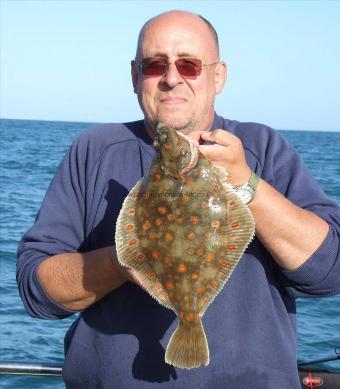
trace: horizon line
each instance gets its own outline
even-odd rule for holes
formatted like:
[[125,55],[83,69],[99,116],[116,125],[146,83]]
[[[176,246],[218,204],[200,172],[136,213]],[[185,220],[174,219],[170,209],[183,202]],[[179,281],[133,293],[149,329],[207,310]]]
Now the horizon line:
[[[70,120],[66,120],[44,119],[37,119],[15,118],[4,118],[0,117],[0,121],[3,120],[7,120],[28,121],[36,121],[49,122],[72,123],[93,124],[98,124],[115,123],[117,122],[109,121],[88,121]],[[282,131],[294,131],[315,132],[340,132],[340,129],[316,129],[318,130],[309,129],[287,128],[271,127],[275,130]],[[139,120],[143,120],[141,119],[136,119]]]

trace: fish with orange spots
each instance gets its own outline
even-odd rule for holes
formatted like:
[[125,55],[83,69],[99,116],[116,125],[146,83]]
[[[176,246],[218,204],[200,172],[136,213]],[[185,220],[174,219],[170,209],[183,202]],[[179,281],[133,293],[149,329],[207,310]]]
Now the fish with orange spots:
[[254,236],[255,228],[253,217],[248,207],[242,203],[227,180],[227,176],[223,169],[213,166],[209,160],[200,153],[194,141],[180,132],[160,124],[157,128],[157,134],[154,144],[157,154],[152,163],[148,174],[141,179],[130,192],[124,202],[117,221],[116,232],[116,249],[119,262],[123,265],[134,269],[138,275],[138,280],[145,290],[161,304],[173,310],[179,319],[178,327],[169,340],[165,355],[165,361],[173,366],[189,369],[209,364],[209,349],[202,322],[202,318],[206,310],[228,280],[243,253]]

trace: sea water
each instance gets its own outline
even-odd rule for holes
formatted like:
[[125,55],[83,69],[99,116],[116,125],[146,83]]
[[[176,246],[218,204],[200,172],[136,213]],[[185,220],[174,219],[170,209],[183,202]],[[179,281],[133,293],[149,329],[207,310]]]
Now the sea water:
[[[64,334],[75,317],[62,320],[45,321],[32,318],[25,312],[17,290],[15,277],[17,244],[23,234],[33,223],[47,187],[68,147],[77,135],[92,124],[85,123],[15,120],[1,119],[0,124],[0,216],[0,264],[1,268],[0,297],[0,359],[15,361],[44,361],[63,362],[63,342]],[[340,295],[332,297],[319,299],[298,300],[298,344],[299,362],[334,355],[335,346],[340,347]],[[340,132],[323,132],[293,131],[281,130],[282,134],[298,151],[316,179],[331,200],[340,205]],[[46,377],[0,376],[0,388],[22,389],[27,388],[64,388],[61,378]],[[340,360],[318,365],[340,372]]]

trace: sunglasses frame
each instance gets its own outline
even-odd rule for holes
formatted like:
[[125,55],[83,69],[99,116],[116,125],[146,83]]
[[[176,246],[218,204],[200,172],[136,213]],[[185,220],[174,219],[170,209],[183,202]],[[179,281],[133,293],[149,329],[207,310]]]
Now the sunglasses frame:
[[[133,66],[135,63],[145,77],[158,77],[163,76],[167,73],[170,64],[175,64],[178,73],[184,78],[188,78],[197,77],[201,74],[202,70],[203,70],[210,66],[218,64],[220,61],[208,64],[202,64],[202,61],[199,59],[191,57],[183,57],[179,58],[173,62],[168,62],[165,58],[159,57],[146,57],[139,61],[132,60],[131,63]],[[143,68],[143,64],[144,66],[146,61],[158,60],[164,64],[164,69],[162,73],[152,74],[145,74]],[[184,61],[186,60],[193,62],[193,67],[198,66],[199,68],[194,74],[190,75],[183,75],[180,70],[178,66],[178,61]],[[196,65],[194,61],[198,63]]]

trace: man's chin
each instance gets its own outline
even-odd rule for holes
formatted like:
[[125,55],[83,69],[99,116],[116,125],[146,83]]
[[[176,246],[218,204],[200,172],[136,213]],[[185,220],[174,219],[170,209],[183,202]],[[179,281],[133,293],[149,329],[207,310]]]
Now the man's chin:
[[182,117],[177,117],[165,115],[160,115],[158,119],[158,123],[163,123],[168,126],[177,130],[181,131],[185,133],[192,131],[193,125],[191,121]]

